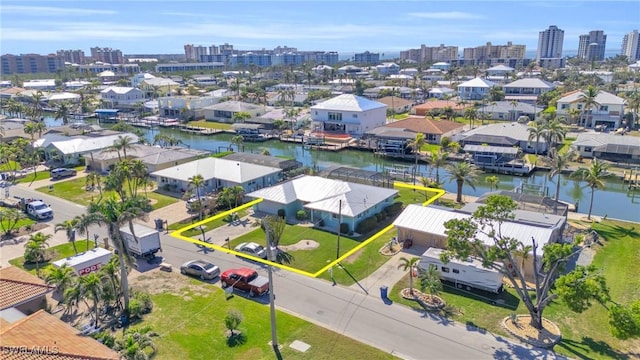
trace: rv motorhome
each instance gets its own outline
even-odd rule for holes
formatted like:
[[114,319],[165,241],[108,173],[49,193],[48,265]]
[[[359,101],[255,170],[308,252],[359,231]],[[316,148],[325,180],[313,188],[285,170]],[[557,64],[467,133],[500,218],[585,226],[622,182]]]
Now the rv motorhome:
[[440,259],[440,255],[445,250],[431,247],[422,255],[417,267],[427,270],[430,266],[435,266],[440,273],[440,279],[454,283],[459,289],[464,287],[468,290],[474,288],[495,293],[500,293],[503,289],[503,275],[500,271],[483,267],[481,260],[472,257],[465,261],[452,258],[447,264],[443,263]]

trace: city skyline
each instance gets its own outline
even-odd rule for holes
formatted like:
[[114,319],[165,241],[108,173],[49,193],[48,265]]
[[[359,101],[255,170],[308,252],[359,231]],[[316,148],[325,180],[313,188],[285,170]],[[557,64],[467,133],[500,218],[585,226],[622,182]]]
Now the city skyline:
[[299,1],[293,2],[239,1],[235,2],[205,1],[166,2],[132,1],[88,2],[72,1],[58,2],[5,0],[0,13],[2,54],[53,53],[61,49],[80,49],[86,51],[95,46],[118,48],[125,54],[184,53],[184,44],[211,46],[227,43],[244,50],[270,49],[280,46],[294,47],[301,51],[317,50],[350,53],[366,51],[396,53],[422,45],[435,46],[442,44],[462,48],[479,46],[490,42],[498,46],[509,42],[526,45],[527,54],[536,51],[539,33],[554,24],[564,31],[563,54],[574,54],[578,48],[579,36],[594,30],[602,30],[607,35],[606,56],[620,53],[623,36],[640,25],[640,2],[630,1],[597,2],[593,1],[490,1],[478,2],[456,1],[427,3],[412,1],[395,2],[381,1]]

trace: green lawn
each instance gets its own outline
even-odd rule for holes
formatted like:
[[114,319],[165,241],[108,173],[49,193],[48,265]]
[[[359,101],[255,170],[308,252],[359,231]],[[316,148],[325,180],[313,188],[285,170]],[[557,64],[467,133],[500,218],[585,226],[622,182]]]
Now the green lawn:
[[[43,269],[53,262],[57,260],[75,255],[74,254],[73,244],[69,242],[48,248],[47,250],[52,256],[50,260],[39,264],[41,270]],[[10,264],[28,271],[33,274],[36,274],[36,264],[24,264],[24,257],[19,257],[9,261]],[[86,251],[88,245],[91,250],[94,246],[94,241],[81,238],[78,238],[75,243],[79,253]]]
[[[228,217],[224,217],[209,222],[201,226],[205,226],[205,232],[212,230],[221,226],[229,224],[229,220]],[[175,223],[169,225],[168,230],[177,230],[193,223],[190,219],[186,219],[182,221]],[[201,231],[196,229],[191,229],[182,233],[182,235],[190,237],[196,237],[201,234]],[[248,211],[245,209],[237,212],[239,217],[241,218],[247,215]]]
[[[222,290],[210,284],[196,283],[193,279],[188,287],[174,293],[168,292],[152,295],[154,310],[146,316],[140,326],[150,325],[160,336],[155,341],[158,350],[156,358],[161,359],[258,359],[276,359],[269,342],[271,340],[269,307],[257,302],[237,295],[227,299]],[[283,359],[393,359],[394,357],[384,352],[286,313],[278,311],[276,320],[278,341],[282,346],[281,353]],[[245,343],[233,346],[228,345],[225,333],[224,318],[231,309],[241,312],[243,320],[239,328],[245,338]],[[288,347],[295,340],[300,340],[311,346],[304,354]]]
[[526,156],[530,164],[536,164],[536,162],[538,158],[539,157],[534,154],[527,154]]
[[[608,325],[608,313],[602,306],[596,303],[589,309],[581,314],[574,313],[561,303],[555,302],[546,308],[544,316],[557,324],[561,329],[563,341],[553,349],[557,352],[573,358],[596,359],[632,359],[640,348],[640,339],[623,341],[611,337]],[[640,271],[637,266],[640,261],[640,224],[611,221],[607,220],[599,224],[594,224],[594,229],[607,239],[604,246],[598,250],[593,262],[605,274],[612,298],[616,302],[628,304],[634,300],[640,299]],[[507,335],[499,324],[502,319],[512,313],[526,314],[527,310],[513,290],[509,289],[494,299],[502,299],[505,304],[498,306],[480,298],[474,298],[455,289],[446,288],[440,295],[448,304],[449,308],[447,313],[450,318],[461,323],[472,323],[493,333]],[[389,299],[422,311],[416,302],[403,299],[398,295],[401,289],[408,287],[408,274],[390,290]]]
[[[331,233],[308,227],[290,225],[286,225],[280,241],[280,245],[291,245],[297,243],[302,240],[314,240],[319,243],[319,247],[312,250],[301,250],[287,252],[293,256],[293,262],[288,266],[309,272],[314,273],[324,267],[327,263],[336,259],[337,243],[337,234]],[[241,243],[246,242],[255,242],[266,246],[266,241],[264,233],[262,229],[258,228],[257,229],[230,241],[232,248]],[[359,242],[342,234],[340,242],[340,254],[343,254],[357,246]]]
[[21,169],[21,168],[20,164],[12,160],[7,161],[9,162],[3,162],[5,161],[0,162],[0,172],[19,170]]
[[558,151],[560,153],[558,154],[563,154],[567,153],[570,149],[570,145],[577,139],[575,138],[565,138],[563,141],[561,146]]
[[196,121],[191,121],[187,123],[187,125],[192,126],[207,128],[219,129],[224,130],[228,130],[232,129],[232,125],[226,123],[212,122],[204,120],[200,120]]
[[435,192],[418,190],[403,188],[396,188],[398,191],[398,197],[394,198],[394,202],[401,201],[405,206],[411,204],[421,204],[428,200],[436,194]]
[[425,144],[421,147],[421,151],[430,153],[436,151],[434,152],[438,152],[441,150],[442,146],[438,144]]
[[[19,229],[22,227],[35,224],[36,222],[37,221],[30,219],[32,218],[26,218],[18,221],[17,225],[14,228],[14,230],[18,230]],[[6,220],[2,219],[0,219],[0,220],[2,223],[2,227],[0,227],[0,229],[5,228],[3,227],[7,226]]]
[[[48,171],[38,171],[36,175],[34,176],[33,172],[31,172],[24,177],[20,179],[17,180],[17,183],[28,183],[34,181],[49,179],[50,179],[50,172]],[[79,172],[84,171],[85,167],[86,166],[79,166],[74,168]]]

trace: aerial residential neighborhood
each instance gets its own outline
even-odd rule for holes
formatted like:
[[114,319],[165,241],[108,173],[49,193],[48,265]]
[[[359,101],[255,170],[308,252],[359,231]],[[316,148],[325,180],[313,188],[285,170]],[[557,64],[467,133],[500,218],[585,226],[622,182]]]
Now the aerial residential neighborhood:
[[[227,2],[166,4],[166,9],[152,9],[140,2],[106,4],[74,2],[24,4],[11,0],[2,6],[0,86],[0,349],[3,359],[496,359],[630,359],[640,357],[640,232],[640,41],[637,3],[623,2],[575,4],[564,1],[549,15],[550,2],[500,3],[493,11],[475,3],[430,4],[402,2],[316,4],[240,2],[247,16],[232,16]],[[171,33],[158,23],[164,19],[175,24]],[[280,17],[278,26],[258,19]],[[217,25],[203,15],[216,13]],[[505,17],[505,24],[487,20]]]

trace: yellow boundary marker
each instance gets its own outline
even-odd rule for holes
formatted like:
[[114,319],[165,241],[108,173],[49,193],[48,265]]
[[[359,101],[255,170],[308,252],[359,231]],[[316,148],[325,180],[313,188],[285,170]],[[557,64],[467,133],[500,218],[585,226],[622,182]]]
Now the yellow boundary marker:
[[[314,273],[309,272],[249,255],[218,245],[208,243],[181,234],[183,233],[204,224],[221,218],[233,213],[253,206],[263,201],[263,199],[259,198],[230,210],[220,213],[208,218],[172,232],[170,235],[178,239],[224,252],[255,261],[263,264],[270,265],[286,270],[314,278],[318,276],[378,238],[396,226],[392,224],[389,225],[327,265]],[[435,193],[435,195],[421,205],[426,206],[433,202],[445,194],[445,190],[425,187],[398,182],[394,182],[394,187],[412,189]]]

